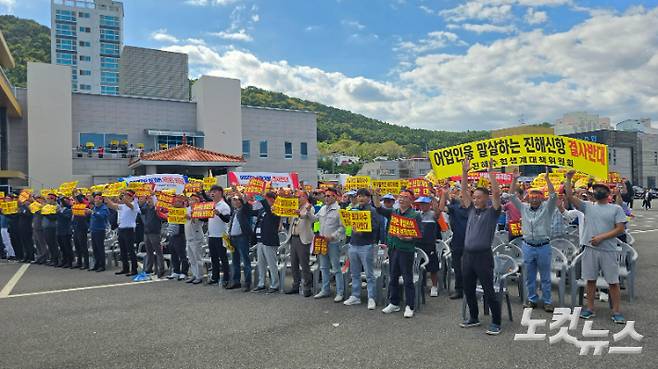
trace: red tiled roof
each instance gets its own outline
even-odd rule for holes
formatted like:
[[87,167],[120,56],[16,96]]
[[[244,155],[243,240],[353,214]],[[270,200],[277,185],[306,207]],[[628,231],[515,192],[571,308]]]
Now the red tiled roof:
[[242,156],[238,156],[220,153],[195,147],[187,144],[183,144],[171,148],[150,153],[142,154],[138,160],[145,161],[180,161],[203,162],[245,162]]

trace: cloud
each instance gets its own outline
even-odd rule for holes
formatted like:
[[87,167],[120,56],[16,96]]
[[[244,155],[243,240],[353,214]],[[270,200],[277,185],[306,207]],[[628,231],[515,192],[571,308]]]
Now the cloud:
[[0,7],[4,9],[6,13],[12,13],[15,5],[15,0],[0,0]]
[[421,10],[425,13],[431,15],[435,14],[435,11],[427,6],[423,5],[420,5],[419,8]]
[[259,22],[260,18],[261,17],[257,14],[253,14],[251,17],[251,20],[254,22]]
[[341,23],[344,26],[358,30],[362,30],[366,28],[365,25],[362,24],[357,21],[353,20],[342,20]]
[[211,5],[224,6],[232,4],[240,1],[242,0],[186,0],[185,3],[190,5],[197,6],[204,6]]
[[466,43],[460,39],[455,33],[442,31],[435,31],[427,34],[425,38],[421,39],[416,42],[408,41],[400,41],[394,49],[394,51],[410,52],[414,54],[419,54],[443,48],[450,45],[460,45],[465,47]]
[[502,26],[490,24],[474,24],[466,23],[461,25],[461,28],[468,31],[474,32],[478,34],[485,33],[512,33],[516,31],[515,27],[511,25],[506,26]]
[[304,31],[309,32],[315,31],[320,29],[322,27],[315,25],[310,25],[306,27],[305,27]]
[[511,18],[512,14],[512,7],[510,4],[494,5],[487,5],[487,3],[478,1],[471,1],[451,9],[446,9],[439,12],[439,14],[447,20],[455,22],[460,22],[471,19],[489,20],[493,22],[500,22]]
[[547,13],[543,11],[536,11],[532,8],[528,8],[525,15],[525,20],[528,24],[532,25],[539,24],[546,22],[548,20]]
[[166,29],[160,29],[156,31],[155,31],[150,34],[150,38],[156,41],[171,43],[177,43],[180,41],[175,36],[168,34]]
[[248,34],[245,29],[241,29],[235,32],[229,32],[223,31],[210,33],[210,35],[221,38],[227,40],[249,42],[253,41],[253,37]]

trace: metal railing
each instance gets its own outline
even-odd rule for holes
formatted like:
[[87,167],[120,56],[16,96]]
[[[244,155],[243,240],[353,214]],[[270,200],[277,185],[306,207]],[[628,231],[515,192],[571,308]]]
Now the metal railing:
[[16,97],[16,88],[10,81],[6,75],[3,68],[0,67],[0,70],[2,77],[7,84],[10,88],[14,97],[15,99]]

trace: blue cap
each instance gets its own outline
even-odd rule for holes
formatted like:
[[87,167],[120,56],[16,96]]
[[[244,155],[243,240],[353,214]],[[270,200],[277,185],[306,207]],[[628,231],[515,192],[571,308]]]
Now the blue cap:
[[389,193],[381,197],[382,200],[395,200],[395,197],[391,194]]
[[418,197],[415,201],[415,203],[431,203],[431,199],[428,197]]

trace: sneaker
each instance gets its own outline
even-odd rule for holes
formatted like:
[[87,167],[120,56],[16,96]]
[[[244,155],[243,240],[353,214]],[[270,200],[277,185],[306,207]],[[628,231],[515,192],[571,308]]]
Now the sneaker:
[[414,315],[414,311],[408,306],[405,307],[404,317],[407,318],[412,318]]
[[382,308],[382,313],[387,314],[388,314],[401,311],[400,310],[400,306],[392,304],[389,303],[383,310]]
[[354,296],[350,296],[347,300],[342,303],[345,303],[343,304],[348,306],[361,304],[361,300],[358,298]]
[[273,288],[268,288],[265,292],[267,294],[271,294],[280,292],[279,291],[279,289]]
[[551,313],[555,312],[554,311],[554,306],[552,304],[548,303],[546,304],[545,302],[544,307],[544,311]]
[[178,281],[181,281],[185,279],[186,277],[187,276],[183,274],[179,274],[178,277]]
[[195,278],[192,282],[192,284],[197,285],[202,283],[203,281],[203,279],[201,278]]
[[449,299],[454,300],[463,298],[463,293],[460,291],[454,291],[449,297]]
[[524,306],[522,307],[527,308],[531,308],[533,309],[537,307],[537,303],[532,301],[528,301],[522,305]]
[[501,328],[499,325],[495,324],[491,323],[493,324],[490,324],[486,332],[485,333],[489,335],[496,335],[500,334],[501,330]]
[[368,300],[368,307],[367,305],[368,310],[374,310],[376,307],[376,303],[374,299],[370,298]]
[[315,295],[314,294],[314,299],[320,299],[325,298],[330,296],[330,294],[326,292],[322,291]]
[[171,280],[176,279],[178,278],[178,274],[176,273],[172,273],[171,275],[167,276],[167,279]]
[[461,328],[468,328],[480,326],[481,324],[479,321],[479,320],[468,319],[459,324]]
[[614,323],[619,324],[625,324],[626,322],[625,318],[624,317],[621,313],[614,313],[611,317],[611,319]]
[[265,291],[267,289],[263,286],[258,286],[252,290],[252,292],[257,293]]
[[587,320],[592,318],[595,317],[595,313],[591,310],[587,309],[583,309],[580,314],[580,318],[585,319]]
[[432,286],[430,292],[430,297],[437,297],[438,295],[438,287]]
[[337,303],[343,301],[343,295],[336,295],[334,299],[334,302]]
[[192,283],[195,279],[194,277],[190,277],[186,279],[185,282],[186,283]]

